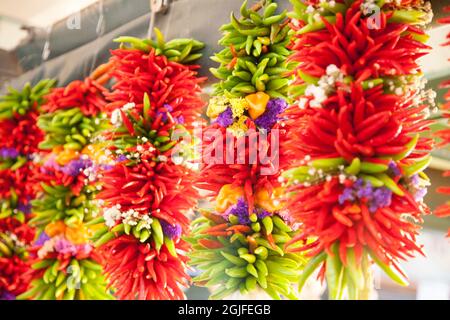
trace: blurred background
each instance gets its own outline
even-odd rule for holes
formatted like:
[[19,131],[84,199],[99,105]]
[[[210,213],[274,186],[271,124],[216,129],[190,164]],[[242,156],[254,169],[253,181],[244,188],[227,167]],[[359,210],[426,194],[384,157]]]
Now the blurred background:
[[[34,83],[43,78],[56,78],[62,86],[73,80],[83,78],[109,57],[109,50],[117,46],[111,40],[120,35],[144,37],[148,34],[151,17],[154,16],[154,26],[159,27],[168,39],[179,37],[193,37],[206,43],[204,58],[199,62],[202,66],[201,73],[210,79],[210,84],[213,80],[207,69],[215,64],[208,59],[219,47],[217,42],[221,36],[218,30],[221,24],[226,23],[231,11],[239,11],[242,0],[153,0],[161,11],[152,13],[150,9],[151,0],[18,0],[12,1],[0,0],[0,93],[4,92],[8,84],[19,88],[29,81]],[[450,299],[450,240],[444,236],[450,225],[450,219],[440,219],[429,215],[426,220],[420,241],[424,244],[427,257],[418,257],[403,265],[410,278],[411,285],[407,288],[398,287],[376,271],[375,276],[376,291],[373,298],[386,299]],[[450,79],[450,47],[441,46],[450,30],[450,25],[443,26],[436,23],[437,19],[444,16],[443,5],[450,5],[450,0],[431,0],[435,16],[429,31],[431,37],[429,43],[433,48],[433,52],[422,60],[423,69],[428,80],[428,86],[438,93],[437,103],[443,103],[444,90],[439,89],[439,83],[446,79]],[[450,180],[442,177],[443,170],[450,170],[450,148],[434,151],[434,160],[427,173],[433,181],[426,199],[432,210],[449,199],[433,190],[438,186],[448,185]],[[307,290],[302,297],[306,299],[325,298],[324,290],[319,283],[310,283]],[[192,299],[204,299],[208,297],[207,289],[192,287],[187,296]],[[280,7],[289,8],[289,0],[279,0]],[[438,122],[432,130],[444,127],[445,122]]]

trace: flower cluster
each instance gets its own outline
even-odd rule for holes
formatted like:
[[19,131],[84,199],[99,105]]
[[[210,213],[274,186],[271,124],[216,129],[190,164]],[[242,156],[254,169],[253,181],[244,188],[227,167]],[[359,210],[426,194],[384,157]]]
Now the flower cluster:
[[[83,244],[75,244],[68,240],[62,235],[58,235],[47,240],[43,242],[37,253],[38,257],[41,259],[47,258],[50,254],[54,254],[64,256],[88,256],[92,249],[90,245],[85,243]],[[44,232],[40,235],[40,239],[46,236]]]
[[249,95],[244,98],[234,98],[228,99],[224,97],[212,97],[206,114],[217,123],[221,127],[226,128],[231,131],[235,136],[244,136],[249,127],[249,121],[254,121],[254,125],[259,129],[270,131],[275,124],[279,121],[279,116],[287,107],[286,101],[282,99],[275,99],[269,100],[271,97],[261,92],[254,95]]
[[[81,227],[73,228],[68,228],[60,221],[53,224],[47,225],[45,232],[42,232],[30,250],[32,267],[32,269],[26,272],[24,276],[31,282],[31,288],[17,297],[19,299],[56,300],[100,300],[111,299],[111,297],[106,291],[101,265],[101,258],[95,251],[91,245],[86,242],[85,230]],[[73,238],[78,235],[78,239]]]
[[[296,2],[291,25],[296,33],[292,46],[293,51],[292,60],[301,62],[295,72],[297,76],[292,91],[298,98],[298,104],[289,108],[283,116],[287,118],[285,127],[291,133],[283,146],[287,153],[296,155],[297,163],[289,163],[291,168],[283,174],[290,191],[288,206],[291,219],[301,224],[302,232],[286,245],[294,252],[303,251],[312,258],[309,263],[308,271],[320,267],[320,276],[327,279],[330,298],[337,299],[347,296],[351,299],[367,298],[370,286],[369,256],[395,281],[403,285],[407,284],[398,262],[423,251],[416,241],[422,215],[430,212],[423,201],[429,181],[423,171],[431,161],[429,153],[433,146],[432,139],[418,135],[427,130],[432,121],[428,120],[434,94],[423,89],[422,73],[417,60],[431,49],[423,43],[428,39],[423,30],[414,25],[422,25],[429,17],[429,6],[422,1],[386,1],[381,8],[378,24],[374,25],[371,17],[360,10],[375,2],[357,0],[328,2],[322,1]],[[302,275],[301,284],[309,277],[310,272]]]
[[363,179],[359,178],[353,183],[349,187],[345,187],[338,199],[339,204],[343,205],[346,201],[351,202],[360,202],[362,201],[366,203],[370,212],[374,213],[380,208],[388,207],[391,204],[392,192],[391,190],[385,187],[373,188],[373,187],[370,181],[365,182]]
[[[98,221],[105,223],[94,236],[94,240],[106,262],[104,269],[109,285],[115,289],[115,296],[120,299],[185,299],[182,288],[187,285],[189,278],[186,272],[186,251],[190,248],[180,237],[188,231],[189,221],[187,216],[195,205],[198,196],[193,184],[194,173],[188,166],[175,164],[173,154],[177,151],[182,158],[190,158],[180,148],[182,137],[192,129],[204,104],[199,96],[202,79],[197,77],[196,66],[182,64],[176,61],[192,61],[200,56],[195,52],[203,46],[198,41],[187,39],[175,39],[161,46],[162,37],[158,30],[159,44],[149,40],[135,39],[130,43],[136,47],[115,49],[110,62],[115,66],[112,75],[116,81],[107,97],[110,102],[107,107],[113,127],[103,133],[102,138],[107,145],[113,162],[109,168],[101,171],[102,190],[97,197],[104,216]],[[171,47],[186,53],[183,57],[161,54],[162,48]]]

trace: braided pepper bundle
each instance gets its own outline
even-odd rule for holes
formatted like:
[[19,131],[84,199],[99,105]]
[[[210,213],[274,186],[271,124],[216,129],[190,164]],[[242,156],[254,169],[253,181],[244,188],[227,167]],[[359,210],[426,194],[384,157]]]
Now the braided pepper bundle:
[[[438,131],[436,134],[440,141],[437,147],[444,147],[450,144],[450,129],[448,128],[449,122],[447,121],[447,128]],[[446,202],[435,209],[434,214],[439,217],[450,217],[450,201]],[[443,96],[446,101],[442,106],[440,106],[443,118],[448,119],[450,118],[450,90]],[[438,192],[446,195],[450,195],[450,187],[446,186],[442,186],[436,189]],[[450,17],[446,17],[439,20],[438,22],[444,24],[450,24]],[[441,88],[450,88],[450,80],[446,80],[441,84]],[[448,41],[442,45],[446,46],[450,46],[450,33],[447,36]],[[444,171],[444,177],[450,177],[450,170]],[[445,12],[450,12],[450,6],[444,8]],[[450,238],[450,230],[449,228],[447,235]]]
[[187,216],[195,205],[198,195],[193,186],[194,171],[191,165],[192,157],[188,144],[183,144],[182,137],[188,134],[204,105],[200,97],[200,84],[204,79],[197,77],[198,66],[184,64],[199,58],[201,54],[196,52],[204,46],[195,40],[187,39],[176,39],[165,43],[160,32],[156,30],[158,41],[122,37],[117,40],[131,43],[132,47],[125,47],[113,51],[111,60],[114,65],[113,77],[116,81],[108,98],[110,102],[108,108],[113,128],[104,132],[103,137],[109,148],[114,164],[102,173],[102,190],[98,196],[102,204],[103,216],[103,226],[94,236],[94,241],[105,259],[104,269],[110,286],[115,289],[114,295],[119,299],[160,300],[186,299],[182,288],[188,286],[189,278],[186,272],[188,244],[180,238],[188,232],[189,220]]
[[96,149],[96,134],[106,128],[105,115],[101,112],[106,102],[103,96],[104,88],[91,77],[83,81],[74,81],[64,88],[56,88],[46,96],[47,102],[43,107],[48,113],[40,115],[38,124],[45,134],[45,140],[38,146],[43,150],[51,151],[43,159],[41,168],[34,178],[38,182],[39,197],[32,201],[34,216],[30,221],[30,225],[35,226],[39,232],[39,237],[30,250],[32,258],[32,269],[28,275],[32,280],[30,289],[17,298],[24,299],[54,300],[111,299],[106,289],[106,283],[102,274],[101,257],[95,251],[89,239],[95,229],[87,224],[99,215],[94,197],[98,190],[97,171],[105,165],[104,160]]
[[121,108],[128,103],[133,103],[137,105],[142,105],[145,93],[149,95],[152,111],[169,105],[172,117],[183,123],[186,129],[191,130],[194,123],[198,122],[204,103],[197,97],[200,91],[199,84],[205,80],[197,76],[198,65],[190,63],[201,57],[200,50],[204,47],[203,43],[193,39],[176,39],[166,42],[160,31],[155,27],[156,40],[146,39],[139,39],[131,37],[119,37],[115,41],[121,43],[121,48],[112,51],[110,62],[113,66],[110,75],[117,80],[107,97],[110,102],[106,107],[109,112]]
[[29,283],[23,275],[29,268],[27,249],[34,237],[34,230],[26,224],[31,216],[31,206],[30,202],[36,195],[32,182],[29,178],[38,166],[34,161],[38,151],[38,144],[43,140],[43,134],[36,123],[40,106],[44,101],[44,96],[55,83],[50,80],[43,80],[33,87],[28,82],[21,92],[9,87],[8,94],[0,98],[0,299],[13,299],[28,288]]
[[[193,245],[191,264],[204,272],[193,280],[198,284],[212,289],[211,299],[221,299],[239,291],[243,294],[257,290],[263,290],[274,299],[286,298],[297,299],[291,284],[296,283],[305,259],[298,253],[287,254],[283,248],[284,244],[292,239],[295,232],[284,218],[283,205],[278,199],[282,192],[279,177],[277,141],[285,138],[286,133],[279,125],[279,116],[287,107],[286,99],[288,78],[282,78],[290,66],[285,61],[290,52],[284,47],[289,41],[285,12],[276,16],[277,4],[264,1],[248,9],[246,0],[241,8],[242,18],[238,20],[231,13],[231,23],[221,28],[226,32],[220,42],[228,47],[214,57],[223,65],[212,73],[222,80],[216,86],[216,91],[208,106],[207,115],[212,121],[203,134],[203,167],[196,185],[207,193],[207,198],[215,204],[214,208],[202,211],[203,216],[193,222],[193,230],[189,240]],[[252,160],[258,151],[269,151],[266,157],[260,155]],[[232,143],[224,145],[225,140]],[[244,74],[247,80],[241,79]]]
[[[292,140],[286,144],[299,161],[296,167],[283,173],[290,187],[289,211],[293,220],[302,224],[302,232],[286,245],[298,245],[292,251],[304,250],[311,258],[300,279],[300,288],[314,270],[320,267],[319,277],[326,278],[330,299],[340,299],[346,295],[351,299],[367,299],[370,293],[371,281],[370,263],[374,260],[397,284],[408,285],[398,262],[423,251],[416,241],[423,215],[430,212],[423,200],[429,181],[423,171],[430,162],[429,153],[433,146],[432,139],[420,136],[421,132],[427,131],[431,121],[427,119],[434,97],[433,93],[424,91],[421,70],[416,61],[431,49],[423,43],[428,38],[421,28],[431,16],[429,3],[422,1],[336,1],[332,4],[325,2],[292,0],[295,8],[291,25],[296,32],[291,59],[301,62],[295,72],[297,77],[294,91],[299,95],[298,104],[286,112],[287,119],[286,127],[290,130]],[[379,8],[379,21],[372,22],[370,14]]]
[[[286,47],[290,40],[289,33],[290,28],[287,24],[286,11],[276,15],[278,5],[269,1],[261,1],[249,8],[245,0],[240,10],[242,18],[238,20],[232,12],[230,23],[224,25],[219,29],[225,33],[219,44],[225,46],[223,50],[213,56],[212,60],[220,63],[220,68],[210,68],[211,73],[221,81],[214,85],[215,89],[214,95],[218,96],[230,94],[234,97],[241,97],[258,92],[264,92],[272,98],[281,98],[287,101],[288,78],[282,76],[290,71],[286,58],[290,53]],[[261,14],[257,12],[264,6],[264,10]]]

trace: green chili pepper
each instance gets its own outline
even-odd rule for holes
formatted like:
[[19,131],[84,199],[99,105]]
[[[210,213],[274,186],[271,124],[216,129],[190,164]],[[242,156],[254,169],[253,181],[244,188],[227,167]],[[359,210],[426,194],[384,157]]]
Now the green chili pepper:
[[413,165],[405,166],[401,165],[402,170],[404,174],[408,177],[409,177],[415,174],[424,170],[428,167],[432,160],[432,157],[429,155],[423,159],[412,164]]
[[368,250],[370,256],[375,263],[395,282],[402,286],[408,286],[409,284],[407,280],[399,273],[395,270],[389,266],[385,264],[370,250]]
[[368,162],[361,162],[361,166],[360,168],[361,172],[367,173],[369,174],[380,173],[384,172],[388,170],[388,166],[384,164]]
[[158,243],[161,244],[162,244],[164,240],[164,236],[162,228],[160,223],[158,219],[153,219],[151,225],[152,229],[152,233],[155,239],[157,239]]
[[245,266],[247,263],[244,259],[240,258],[228,253],[221,251],[223,252],[220,252],[223,257],[232,263],[237,266]]
[[351,281],[355,286],[357,290],[358,290],[363,288],[364,284],[364,276],[361,269],[361,266],[357,265],[354,250],[353,248],[348,248],[347,251],[347,263],[346,268],[348,269],[348,273],[350,277],[347,282],[349,285]]
[[319,159],[312,161],[311,164],[314,168],[319,169],[331,170],[336,169],[341,165],[345,165],[345,161],[344,158],[338,157],[340,158],[335,158]]
[[417,134],[405,145],[406,149],[405,151],[392,157],[393,160],[401,160],[409,156],[409,155],[415,148],[419,139],[420,135],[418,134]]
[[391,179],[388,175],[384,173],[380,173],[375,175],[377,179],[378,179],[384,183],[384,185],[394,193],[400,196],[404,196],[404,192],[400,189],[396,182]]
[[365,182],[369,182],[373,187],[380,187],[384,186],[384,183],[382,181],[371,175],[360,174],[359,177],[363,179]]
[[331,248],[333,255],[328,255],[326,261],[326,276],[329,294],[330,299],[334,300],[339,298],[341,295],[343,280],[343,276],[345,268],[343,267],[342,263],[339,258],[338,249],[339,243],[334,243]]
[[266,234],[271,234],[273,230],[273,225],[272,218],[269,216],[267,216],[263,218],[262,221],[263,224],[266,232]]
[[356,175],[360,172],[361,168],[361,162],[359,158],[354,158],[351,163],[346,169],[345,167],[345,172],[348,174],[352,175]]
[[307,280],[311,275],[318,267],[321,263],[322,263],[327,259],[327,255],[325,251],[323,251],[323,252],[310,259],[308,262],[305,266],[300,277],[298,287],[298,291],[300,292],[305,284]]

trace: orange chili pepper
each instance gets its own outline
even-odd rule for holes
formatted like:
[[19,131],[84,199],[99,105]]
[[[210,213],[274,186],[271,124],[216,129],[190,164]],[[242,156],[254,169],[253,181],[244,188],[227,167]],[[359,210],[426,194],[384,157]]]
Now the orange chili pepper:
[[248,112],[249,112],[250,117],[254,120],[263,114],[270,99],[270,96],[263,92],[259,92],[245,96],[245,100],[248,102],[249,106]]
[[197,242],[203,247],[209,249],[214,249],[221,248],[223,247],[222,243],[221,243],[218,241],[206,239],[201,239]]
[[244,188],[242,187],[237,187],[230,185],[232,184],[228,184],[226,185],[225,185],[221,188],[216,200],[216,210],[220,213],[224,212],[232,205],[236,204],[239,198],[243,196],[244,194]]
[[233,231],[235,233],[247,233],[251,231],[251,228],[249,226],[243,225],[235,225],[230,227],[229,227],[225,230],[229,231]]

